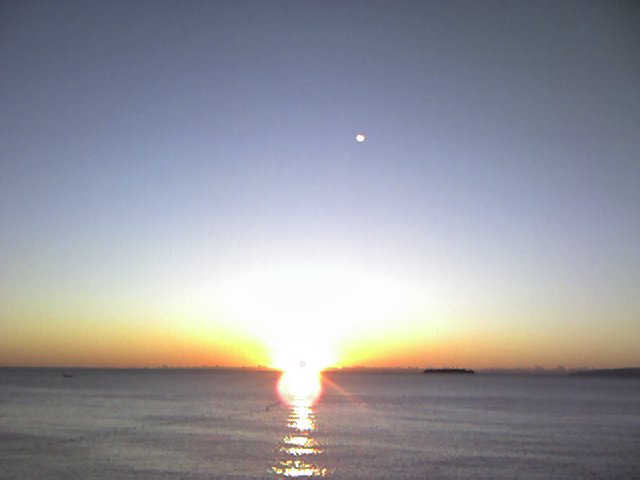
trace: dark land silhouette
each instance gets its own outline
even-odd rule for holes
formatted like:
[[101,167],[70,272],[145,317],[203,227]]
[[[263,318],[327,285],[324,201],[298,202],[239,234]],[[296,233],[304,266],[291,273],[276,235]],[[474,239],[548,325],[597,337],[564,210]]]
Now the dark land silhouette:
[[429,368],[425,369],[423,373],[430,374],[475,374],[475,371],[470,369],[452,368],[447,368],[433,369]]

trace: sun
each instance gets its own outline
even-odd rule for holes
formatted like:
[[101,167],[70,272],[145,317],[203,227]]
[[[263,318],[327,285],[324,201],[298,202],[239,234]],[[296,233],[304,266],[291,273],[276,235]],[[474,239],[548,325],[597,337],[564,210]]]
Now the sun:
[[313,332],[302,328],[294,331],[278,345],[272,347],[273,366],[282,371],[277,387],[277,391],[281,400],[289,405],[301,407],[310,407],[316,403],[322,394],[322,371],[336,363],[335,356],[330,352],[328,343],[319,341],[313,336]]
[[304,407],[311,407],[317,402],[321,395],[322,391],[322,387],[321,372],[302,364],[283,372],[278,382],[277,388],[277,392],[281,400],[288,405]]
[[335,366],[337,362],[336,356],[331,350],[327,342],[319,342],[311,336],[311,332],[299,332],[300,338],[292,338],[284,339],[281,343],[272,345],[272,360],[271,367],[286,372],[304,368],[310,371],[320,372],[329,367]]
[[368,271],[338,266],[311,264],[307,263],[257,269],[228,281],[217,289],[215,300],[223,317],[233,319],[234,328],[249,331],[265,345],[270,352],[269,367],[288,372],[301,368],[314,372],[320,372],[328,367],[340,365],[344,344],[388,323],[389,318],[395,318],[408,306],[407,289],[397,282]]

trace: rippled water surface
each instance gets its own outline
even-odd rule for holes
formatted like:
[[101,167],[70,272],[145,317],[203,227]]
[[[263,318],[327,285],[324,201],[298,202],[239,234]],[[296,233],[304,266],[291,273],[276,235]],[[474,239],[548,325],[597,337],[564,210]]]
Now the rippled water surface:
[[640,381],[633,379],[485,376],[432,376],[415,373],[336,373],[323,376],[323,394],[315,404],[300,396],[285,399],[276,392],[280,374],[270,372],[224,371],[0,369],[0,479],[173,479],[323,477],[336,478],[362,478],[493,479],[640,478]]

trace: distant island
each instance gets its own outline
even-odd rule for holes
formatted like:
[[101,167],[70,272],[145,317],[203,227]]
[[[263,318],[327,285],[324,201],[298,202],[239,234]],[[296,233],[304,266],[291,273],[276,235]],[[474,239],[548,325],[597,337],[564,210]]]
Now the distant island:
[[447,368],[435,369],[429,368],[425,369],[423,373],[428,374],[475,374],[475,371],[470,369],[452,368]]
[[569,373],[570,376],[583,377],[593,377],[636,378],[640,378],[640,368],[618,368],[614,369],[598,369],[575,371]]

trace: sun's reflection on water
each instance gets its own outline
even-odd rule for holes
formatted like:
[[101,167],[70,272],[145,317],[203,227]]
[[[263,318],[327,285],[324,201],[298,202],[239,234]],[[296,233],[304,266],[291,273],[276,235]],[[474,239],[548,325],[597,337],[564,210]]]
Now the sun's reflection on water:
[[312,407],[319,398],[322,391],[320,373],[309,370],[302,366],[294,370],[284,372],[278,383],[278,393],[282,401],[288,405],[290,409],[287,423],[288,433],[283,439],[279,452],[279,458],[273,469],[277,476],[285,478],[294,477],[325,477],[328,473],[327,469],[317,464],[317,457],[324,452],[317,440],[312,436],[316,429],[316,417]]

